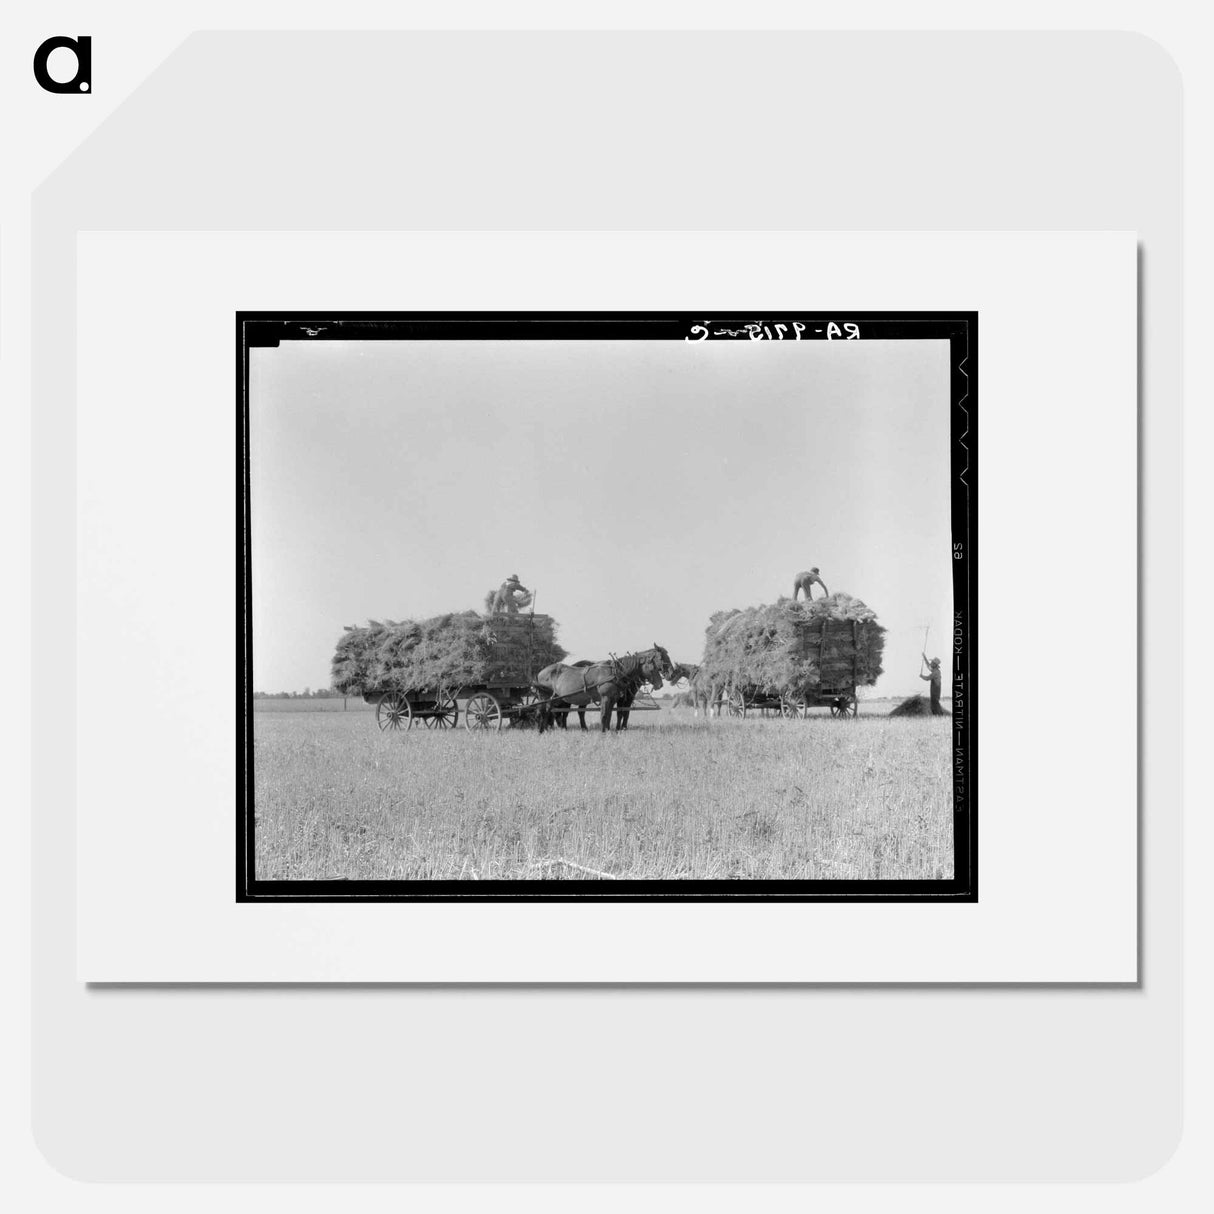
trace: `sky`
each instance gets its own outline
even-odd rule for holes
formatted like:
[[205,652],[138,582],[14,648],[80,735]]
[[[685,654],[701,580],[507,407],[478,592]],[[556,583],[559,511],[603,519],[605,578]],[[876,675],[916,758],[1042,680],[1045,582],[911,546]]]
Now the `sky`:
[[254,687],[268,692],[329,686],[329,659],[345,625],[481,608],[485,593],[515,572],[537,595],[535,610],[554,616],[571,661],[662,644],[677,661],[698,662],[711,613],[790,596],[795,572],[817,565],[828,588],[864,599],[887,629],[883,678],[865,694],[901,696],[924,689],[918,677],[925,630],[930,627],[929,656],[946,656],[951,620],[948,345],[945,341],[711,342],[291,342],[251,351],[249,391]]

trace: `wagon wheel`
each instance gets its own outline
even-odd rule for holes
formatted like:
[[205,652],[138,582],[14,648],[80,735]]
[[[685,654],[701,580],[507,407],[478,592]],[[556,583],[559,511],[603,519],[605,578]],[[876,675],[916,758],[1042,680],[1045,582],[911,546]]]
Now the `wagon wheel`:
[[456,727],[458,719],[458,705],[455,696],[441,687],[437,692],[432,713],[424,718],[426,729],[444,729]]
[[410,729],[413,722],[413,714],[408,700],[404,693],[392,692],[381,698],[376,707],[376,720],[381,731],[398,731]]
[[745,698],[741,690],[733,690],[728,693],[725,705],[727,713],[730,717],[742,718],[746,716],[747,707]]
[[539,715],[538,706],[546,702],[547,698],[532,690],[527,690],[521,694],[512,706],[513,710],[511,721],[512,728],[529,727],[537,726],[539,722]]
[[470,698],[464,710],[464,722],[466,730],[501,730],[502,718],[502,707],[496,697],[488,692],[481,692]]
[[787,719],[805,719],[808,715],[808,706],[804,695],[794,694],[782,696],[781,701],[781,715]]
[[841,718],[856,717],[858,712],[858,704],[855,696],[849,693],[841,693],[832,700],[830,707],[831,716]]

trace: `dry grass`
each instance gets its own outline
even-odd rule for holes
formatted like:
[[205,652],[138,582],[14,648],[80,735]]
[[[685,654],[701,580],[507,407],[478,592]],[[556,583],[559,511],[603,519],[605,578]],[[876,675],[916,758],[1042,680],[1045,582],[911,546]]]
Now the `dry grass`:
[[769,691],[800,690],[817,687],[870,686],[881,676],[885,629],[877,622],[875,613],[859,599],[842,592],[810,602],[796,602],[783,596],[772,604],[714,613],[705,634],[705,646],[700,668],[700,679],[719,686],[751,686]]
[[941,718],[898,720],[863,714],[855,721],[697,720],[667,711],[634,715],[628,734],[569,733],[430,731],[382,735],[365,713],[259,713],[255,722],[257,872],[262,879],[430,879],[767,878],[948,878],[953,874],[949,721]]
[[331,665],[331,687],[345,695],[387,690],[455,688],[478,684],[526,686],[538,670],[568,655],[556,642],[556,622],[548,615],[533,614],[484,616],[467,610],[419,620],[373,621],[365,628],[347,626],[338,641]]

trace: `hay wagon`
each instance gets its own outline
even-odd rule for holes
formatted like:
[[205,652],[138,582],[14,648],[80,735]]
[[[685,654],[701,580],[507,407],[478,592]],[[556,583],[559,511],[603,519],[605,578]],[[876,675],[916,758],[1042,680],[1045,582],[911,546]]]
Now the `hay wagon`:
[[537,671],[567,655],[555,640],[555,620],[540,614],[483,616],[473,611],[416,621],[372,623],[366,628],[347,627],[333,659],[333,686],[340,692],[359,695],[375,707],[376,724],[385,732],[406,731],[417,725],[429,729],[457,728],[461,717],[467,730],[501,730],[503,723],[518,723],[532,717],[540,702],[532,687]]
[[409,730],[415,721],[426,728],[456,728],[462,712],[464,727],[469,730],[500,729],[503,722],[517,722],[527,717],[539,704],[529,685],[507,684],[477,684],[455,688],[410,688],[368,693],[363,697],[375,706],[376,721],[382,732]]
[[855,685],[848,687],[782,692],[748,686],[731,688],[721,697],[720,706],[726,715],[739,718],[755,713],[764,717],[782,717],[788,719],[805,719],[813,707],[827,707],[832,717],[855,717],[859,711]]
[[826,708],[834,718],[854,718],[858,712],[857,687],[874,683],[881,673],[884,630],[871,610],[852,596],[838,595],[801,605],[784,599],[771,606],[717,614],[707,630],[704,665],[715,685],[722,689],[717,701],[718,711],[737,719],[751,715],[805,720],[815,708]]
[[[453,689],[434,688],[372,693],[363,697],[376,706],[376,719],[381,731],[408,730],[416,720],[426,728],[456,728],[462,710],[464,726],[468,730],[487,729],[501,730],[503,722],[517,727],[534,724],[540,709],[551,701],[551,696],[541,696],[531,685],[508,684],[480,685]],[[642,690],[627,708],[627,712],[659,711],[659,707],[650,692]],[[579,710],[586,715],[601,712],[601,705],[590,703]],[[555,710],[566,715],[579,711],[575,706]]]
[[854,718],[858,713],[857,687],[862,679],[861,658],[867,639],[862,630],[874,626],[867,621],[822,619],[816,621],[806,620],[795,624],[795,637],[789,649],[795,658],[812,663],[813,677],[797,685],[776,689],[740,686],[730,688],[723,698],[723,707],[728,716],[743,717],[749,712],[792,719],[805,719],[813,707],[825,707],[833,718]]

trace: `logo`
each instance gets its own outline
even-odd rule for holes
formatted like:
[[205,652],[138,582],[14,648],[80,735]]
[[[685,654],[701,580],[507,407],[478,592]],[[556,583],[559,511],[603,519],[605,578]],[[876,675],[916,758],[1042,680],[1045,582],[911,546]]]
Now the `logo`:
[[[35,51],[33,59],[33,71],[37,83],[47,92],[64,94],[73,93],[78,94],[91,92],[91,36],[79,36],[75,39],[63,36],[59,36],[46,39]],[[72,51],[76,61],[76,73],[71,80],[61,82],[52,78],[47,69],[50,54],[59,48]]]

